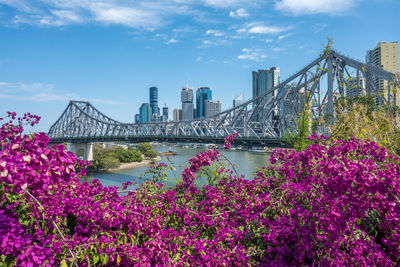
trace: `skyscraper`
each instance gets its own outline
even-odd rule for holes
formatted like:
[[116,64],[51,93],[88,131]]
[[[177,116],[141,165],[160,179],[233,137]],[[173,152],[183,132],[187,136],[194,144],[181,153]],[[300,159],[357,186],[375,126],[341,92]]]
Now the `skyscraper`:
[[221,112],[221,101],[219,100],[205,100],[205,106],[204,104],[205,112],[205,117],[210,117],[215,115]]
[[188,86],[184,86],[183,88],[182,86],[181,97],[181,102],[184,103],[193,103],[193,87]]
[[[158,105],[158,88],[156,87],[150,87],[150,95],[149,93],[150,98],[149,101],[152,111],[151,117],[157,117],[159,114],[160,116]],[[157,115],[156,116],[152,116],[155,115]]]
[[139,119],[140,123],[146,123],[151,121],[151,117],[152,111],[151,107],[149,103],[143,103],[140,108],[139,111]]
[[173,121],[177,122],[180,121],[181,121],[182,115],[182,110],[180,109],[174,109],[173,112]]
[[163,106],[163,120],[161,121],[168,121],[168,118],[169,108],[165,106],[164,108]]
[[205,117],[205,101],[207,100],[211,100],[212,98],[212,92],[211,88],[207,87],[200,87],[197,89],[196,96],[196,116],[197,118],[201,118]]
[[350,98],[359,96],[367,94],[366,93],[366,79],[363,77],[352,77],[352,78],[349,83],[349,86],[347,86],[346,91],[346,97],[350,97]]
[[[255,98],[262,95],[270,89],[278,85],[280,77],[280,68],[272,67],[267,70],[260,70],[252,72],[252,90],[253,98]],[[267,106],[265,110],[255,117],[255,121],[259,122],[264,119],[265,116],[267,116],[266,111],[270,108]],[[267,103],[277,96],[279,90],[275,90],[266,96],[266,101]],[[277,115],[279,110],[278,105],[274,109],[274,114],[272,115]],[[255,105],[260,103],[261,100],[253,101]]]
[[139,123],[140,121],[140,115],[139,114],[135,114],[134,119],[134,123]]
[[244,103],[244,98],[243,94],[238,94],[240,95],[234,95],[233,98],[233,107],[236,107]]
[[186,87],[182,87],[181,95],[182,109],[182,120],[186,121],[189,120],[193,120],[194,116],[194,112],[193,95],[193,88],[188,86],[184,86]]
[[[367,51],[366,58],[366,63],[370,64],[383,69],[390,72],[395,73],[399,73],[399,47],[398,42],[379,42],[377,46],[373,49]],[[383,93],[383,97],[387,99],[387,89],[386,89],[388,85],[387,81],[380,79],[372,78],[371,80],[367,80],[368,85],[372,84],[376,91],[370,92],[374,95],[377,93]],[[399,107],[400,101],[399,93],[394,94],[395,104]],[[381,98],[377,97],[376,102],[377,105],[383,104]]]

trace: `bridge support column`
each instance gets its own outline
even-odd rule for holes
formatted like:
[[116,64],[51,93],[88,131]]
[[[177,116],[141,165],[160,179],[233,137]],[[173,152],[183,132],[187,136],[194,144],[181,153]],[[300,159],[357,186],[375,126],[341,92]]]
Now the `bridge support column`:
[[80,159],[82,159],[86,161],[92,161],[93,159],[93,147],[92,143],[67,143],[67,150],[72,152]]

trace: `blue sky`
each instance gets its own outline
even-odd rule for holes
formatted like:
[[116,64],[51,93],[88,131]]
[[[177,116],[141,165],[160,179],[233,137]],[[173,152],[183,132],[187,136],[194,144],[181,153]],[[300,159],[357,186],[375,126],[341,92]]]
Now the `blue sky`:
[[251,98],[251,71],[275,66],[281,68],[281,81],[317,57],[328,37],[333,38],[335,49],[358,60],[364,60],[366,50],[374,48],[379,41],[400,41],[400,0],[268,0],[264,1],[226,0],[140,0],[136,1],[122,0],[0,0],[0,117],[9,111],[34,113],[43,117],[41,122],[35,130],[47,131],[64,110],[70,99],[88,100],[107,115],[122,122],[131,122],[141,103],[149,101],[149,86],[159,87],[159,106],[169,106],[172,117],[172,109],[180,107],[180,89],[189,82],[193,87],[208,86],[213,89],[213,98],[222,100],[222,109],[231,108],[233,95],[243,93],[246,100]]

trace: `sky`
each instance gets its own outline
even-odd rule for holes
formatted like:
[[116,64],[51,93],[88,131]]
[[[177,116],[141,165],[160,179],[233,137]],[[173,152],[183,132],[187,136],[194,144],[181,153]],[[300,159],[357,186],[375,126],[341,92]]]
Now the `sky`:
[[353,58],[364,61],[366,50],[375,48],[379,41],[400,41],[400,0],[162,0],[0,0],[0,117],[4,117],[7,111],[13,111],[21,115],[26,112],[41,116],[42,120],[33,130],[47,132],[67,106],[70,100],[81,100],[88,101],[105,114],[121,122],[132,122],[141,104],[149,101],[149,87],[156,86],[159,90],[159,107],[168,106],[172,118],[172,110],[181,106],[180,93],[182,86],[189,85],[195,88],[207,86],[213,89],[213,99],[222,100],[222,110],[232,107],[232,95],[243,94],[246,101],[252,97],[251,71],[275,66],[280,68],[282,81],[319,56],[328,37],[333,39],[334,49]]

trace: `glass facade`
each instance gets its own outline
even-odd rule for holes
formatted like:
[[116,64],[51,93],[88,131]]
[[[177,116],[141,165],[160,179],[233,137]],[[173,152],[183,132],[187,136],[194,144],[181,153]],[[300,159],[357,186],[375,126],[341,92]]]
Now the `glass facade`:
[[167,122],[168,118],[169,108],[167,107],[163,107],[163,116],[165,116]]
[[150,104],[148,103],[143,103],[140,108],[139,111],[139,119],[140,123],[146,123],[151,121],[152,114],[152,110]]
[[205,117],[205,101],[207,100],[211,100],[212,98],[212,92],[211,88],[207,87],[200,87],[197,89],[196,96],[196,118],[201,118]]
[[244,95],[242,94],[238,95],[233,96],[233,107],[236,107],[244,103]]
[[[280,81],[279,82],[280,76],[280,68],[272,67],[267,70],[263,70],[253,71],[252,73],[253,91],[252,89],[253,97],[254,98],[262,95],[270,89],[278,85]],[[274,91],[266,95],[266,100],[267,104],[272,98],[277,97],[278,90],[274,90]],[[256,116],[255,119],[256,122],[260,122],[265,119],[266,113],[262,111],[261,114]],[[277,115],[279,109],[278,106],[274,109],[274,115]],[[254,101],[254,105],[258,104],[261,100],[259,99]]]
[[150,87],[150,98],[149,100],[152,111],[152,115],[160,115],[158,105],[158,88],[156,87]]

